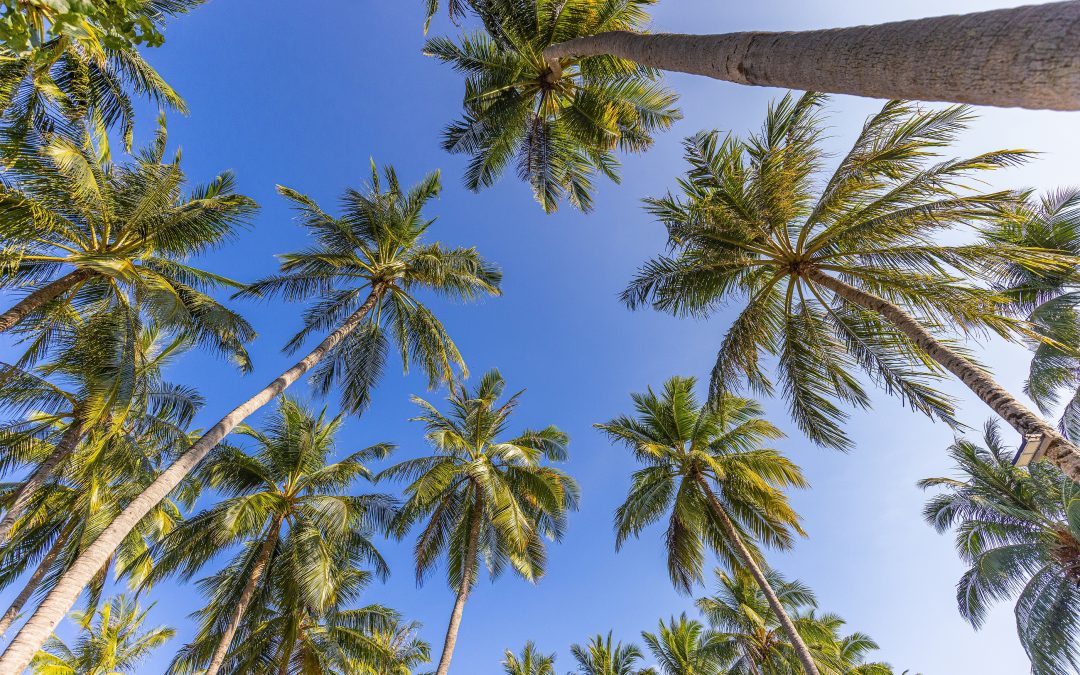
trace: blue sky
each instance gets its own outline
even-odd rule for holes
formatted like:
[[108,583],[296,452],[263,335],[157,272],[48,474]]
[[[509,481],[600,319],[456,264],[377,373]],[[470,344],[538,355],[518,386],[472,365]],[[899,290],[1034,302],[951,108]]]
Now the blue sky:
[[[444,192],[428,213],[438,218],[432,235],[449,244],[472,245],[505,269],[504,296],[471,305],[434,304],[476,374],[498,366],[512,388],[528,388],[516,420],[519,427],[556,424],[572,436],[570,471],[582,485],[583,499],[563,544],[551,547],[548,576],[534,587],[511,575],[480,585],[467,605],[452,671],[463,674],[497,673],[504,648],[518,649],[527,639],[558,655],[558,672],[572,670],[567,647],[601,631],[635,642],[662,617],[692,609],[692,600],[670,589],[657,528],[615,553],[610,524],[613,510],[623,498],[633,463],[623,450],[612,447],[590,426],[628,409],[629,394],[674,375],[706,375],[730,315],[722,312],[710,321],[678,320],[648,311],[629,312],[615,298],[640,263],[663,247],[663,230],[641,210],[639,198],[664,193],[682,170],[680,139],[706,127],[743,132],[758,127],[769,100],[784,92],[675,75],[667,83],[680,93],[684,118],[645,155],[624,158],[622,185],[599,182],[595,213],[544,215],[523,185],[510,177],[479,195],[461,188],[463,161],[438,149],[441,127],[460,112],[461,83],[458,76],[422,54],[422,3],[417,0],[214,0],[168,28],[168,42],[148,58],[189,102],[191,116],[169,115],[170,143],[183,148],[185,171],[200,182],[227,168],[236,172],[241,190],[264,207],[249,232],[203,261],[208,268],[246,282],[275,270],[274,255],[301,247],[305,237],[274,190],[275,182],[306,192],[331,209],[343,189],[366,181],[369,159],[394,165],[407,183],[436,168],[443,170]],[[779,446],[805,468],[814,488],[792,496],[811,536],[789,553],[771,556],[774,567],[813,586],[824,610],[836,612],[880,643],[884,661],[928,675],[972,673],[991,675],[1027,672],[1027,661],[1015,638],[1010,607],[1002,606],[978,634],[956,612],[953,586],[963,570],[948,536],[938,536],[921,519],[923,496],[914,481],[951,470],[944,452],[952,431],[908,411],[882,393],[871,411],[854,413],[849,429],[857,448],[847,455],[811,446],[787,420],[782,401],[765,402],[771,420],[791,433]],[[903,3],[778,0],[728,4],[707,0],[664,0],[654,9],[654,31],[715,32],[754,29],[786,30],[858,24],[1014,5],[988,0],[913,0]],[[1019,146],[1044,153],[1036,162],[995,176],[995,184],[1047,188],[1073,183],[1080,146],[1076,114],[986,109],[956,150],[957,154]],[[198,424],[207,425],[291,363],[279,350],[299,325],[300,305],[237,303],[260,333],[252,349],[257,371],[244,377],[212,357],[191,353],[171,376],[200,388],[208,402]],[[426,393],[422,377],[401,375],[394,364],[380,386],[373,407],[347,425],[338,440],[342,453],[382,440],[398,444],[397,460],[425,451],[409,395]],[[388,583],[372,585],[364,601],[387,604],[424,623],[423,636],[439,648],[453,597],[441,575],[416,588],[409,541],[382,545],[393,571]],[[166,584],[155,589],[153,620],[178,627],[178,637],[139,670],[157,674],[195,629],[186,616],[202,604],[195,588]],[[842,96],[832,99],[832,147],[839,153],[879,102]],[[981,354],[1008,387],[1019,393],[1027,356],[1020,348],[989,343]],[[989,412],[954,387],[964,400],[962,419],[979,428]],[[152,130],[153,110],[143,107],[138,133],[145,140]],[[456,30],[442,17],[431,28],[435,35]],[[17,590],[10,587],[0,597],[5,606]]]

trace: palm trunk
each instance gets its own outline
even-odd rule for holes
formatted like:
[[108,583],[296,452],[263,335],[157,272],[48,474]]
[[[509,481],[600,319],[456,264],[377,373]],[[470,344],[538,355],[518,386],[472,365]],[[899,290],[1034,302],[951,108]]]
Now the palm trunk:
[[363,305],[304,358],[220,420],[167,468],[109,524],[99,536],[82,553],[47,596],[0,657],[0,673],[21,673],[28,665],[33,656],[71,608],[100,565],[106,562],[123,540],[146,514],[172,491],[235,426],[273,399],[313,367],[346,336],[357,328],[374,306],[387,287],[380,285],[373,288]]
[[891,99],[907,99],[1064,110],[1080,110],[1080,2],[1071,1],[847,28],[793,32],[748,32],[712,35],[646,34],[610,31],[549,46],[544,53],[555,81],[567,63],[558,60],[609,54],[658,69],[702,75],[738,84],[777,87]]
[[15,495],[11,505],[7,510],[3,519],[0,523],[0,545],[7,543],[10,531],[23,512],[27,504],[59,465],[70,457],[78,446],[83,436],[81,421],[77,414],[62,435],[57,444],[42,463],[35,470],[20,487]]
[[1002,387],[985,371],[941,342],[915,319],[897,306],[877,296],[854,287],[815,268],[810,268],[805,273],[807,278],[828,289],[846,301],[882,316],[939,364],[953,374],[998,415],[1021,434],[1041,434],[1050,439],[1044,456],[1074,481],[1080,483],[1080,450],[1063,436],[1058,430],[1025,406]]
[[58,535],[56,540],[44,556],[20,593],[12,602],[7,610],[0,619],[0,637],[4,634],[15,620],[25,605],[37,590],[41,581],[54,561],[58,557],[74,528],[74,522],[64,528]]
[[254,595],[256,588],[264,573],[279,538],[282,521],[282,517],[278,516],[273,521],[267,537],[261,546],[249,577],[243,589],[232,618],[217,646],[207,669],[203,675],[217,675],[225,660],[227,653],[246,610]]
[[32,292],[0,316],[0,332],[7,331],[32,312],[51,300],[52,300],[94,275],[90,270],[78,269],[63,276]]
[[[446,634],[443,649],[435,675],[448,675],[450,664],[455,647],[464,607],[475,579],[476,571],[474,564],[477,558],[480,518],[481,514],[477,513],[470,525],[469,538],[467,549],[466,567],[451,615]],[[477,507],[478,511],[481,507],[478,500]]]
[[763,572],[746,546],[734,524],[730,519],[705,479],[700,476],[697,480],[707,497],[713,514],[745,565],[766,597],[771,608],[778,618],[794,649],[807,675],[818,675],[818,671],[809,650],[768,581]]

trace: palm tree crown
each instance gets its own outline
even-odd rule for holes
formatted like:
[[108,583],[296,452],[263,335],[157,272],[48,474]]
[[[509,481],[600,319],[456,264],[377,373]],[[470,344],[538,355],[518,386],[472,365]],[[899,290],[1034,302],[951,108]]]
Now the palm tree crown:
[[643,632],[642,636],[649,650],[659,667],[658,675],[721,675],[717,649],[718,645],[715,634],[699,621],[688,619],[684,613],[677,618],[673,617],[667,622],[660,620],[657,633]]
[[585,645],[573,644],[570,649],[571,653],[576,662],[575,675],[656,675],[652,668],[640,668],[639,664],[643,657],[641,650],[634,644],[625,644],[613,641],[613,636],[610,631],[606,636],[600,635],[593,636]]
[[555,659],[554,654],[546,655],[540,652],[532,641],[526,643],[518,656],[508,649],[505,652],[502,664],[505,675],[556,675],[554,663]]

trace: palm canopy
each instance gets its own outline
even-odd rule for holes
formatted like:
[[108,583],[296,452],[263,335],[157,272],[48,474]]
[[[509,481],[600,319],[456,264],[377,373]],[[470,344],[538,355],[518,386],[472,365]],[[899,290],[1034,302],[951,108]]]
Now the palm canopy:
[[97,612],[74,612],[71,617],[80,627],[79,639],[74,646],[69,646],[55,636],[51,636],[30,664],[34,675],[114,675],[136,668],[150,653],[170,640],[175,634],[175,630],[168,627],[143,628],[150,608],[141,608],[134,599],[122,595],[114,598]]
[[714,495],[755,558],[761,558],[752,541],[779,548],[790,547],[795,533],[804,534],[797,516],[780,488],[807,486],[799,468],[775,450],[762,445],[783,436],[779,430],[761,417],[762,409],[757,402],[725,393],[709,405],[701,405],[694,392],[695,378],[673,377],[667,381],[659,395],[650,388],[644,393],[632,394],[636,415],[619,417],[598,426],[612,441],[625,445],[645,467],[634,473],[626,501],[615,512],[616,547],[670,512],[666,541],[669,574],[676,587],[687,592],[702,576],[705,546],[711,549],[730,567],[743,565],[736,543],[731,541],[712,513],[709,502]]
[[980,240],[972,244],[943,245],[940,236],[961,227],[977,227],[996,220],[1014,207],[1022,195],[1010,191],[978,192],[966,188],[972,179],[992,169],[1016,165],[1028,154],[1010,149],[932,163],[972,118],[964,106],[925,111],[905,102],[891,101],[866,121],[858,138],[830,176],[823,177],[821,95],[809,93],[798,99],[787,96],[770,107],[763,129],[745,140],[713,132],[697,134],[684,143],[689,172],[680,182],[680,194],[647,200],[648,210],[667,227],[670,252],[646,264],[622,295],[632,309],[646,304],[677,315],[707,316],[728,301],[743,306],[721,342],[710,381],[713,393],[744,383],[758,393],[772,394],[775,382],[762,368],[762,359],[775,358],[777,377],[795,423],[816,443],[848,449],[851,443],[842,428],[847,406],[867,407],[869,397],[854,373],[861,370],[912,408],[953,423],[953,402],[931,385],[944,372],[913,337],[884,316],[838,294],[838,284],[904,309],[930,338],[962,354],[949,339],[957,332],[977,335],[988,332],[1013,338],[1024,326],[1001,316],[1007,299],[981,282],[1013,264],[1050,269],[1063,263],[1050,252]]
[[722,672],[718,649],[719,644],[714,633],[701,623],[682,614],[678,618],[672,617],[668,622],[660,621],[656,633],[643,632],[642,637],[658,666],[657,672],[661,675],[720,675]]
[[46,285],[4,315],[9,325],[27,317],[23,331],[39,338],[50,325],[111,308],[132,308],[143,313],[148,321],[191,337],[197,344],[234,359],[244,371],[252,368],[244,344],[254,338],[254,331],[245,320],[206,293],[240,284],[187,263],[189,259],[226,243],[257,209],[253,201],[236,193],[232,173],[224,172],[207,184],[184,191],[186,181],[178,154],[170,161],[165,161],[166,133],[162,125],[153,144],[126,164],[115,164],[102,156],[86,134],[77,142],[59,137],[21,156],[15,166],[5,173],[6,183],[0,190],[0,241],[2,248],[0,287],[11,288]]
[[593,178],[598,172],[617,182],[618,162],[614,152],[642,152],[652,145],[653,133],[669,128],[680,116],[675,106],[676,96],[657,83],[655,71],[607,55],[564,61],[562,78],[554,79],[542,53],[548,45],[608,30],[639,30],[649,20],[644,8],[654,0],[493,0],[481,3],[487,32],[475,32],[456,39],[434,38],[428,41],[424,51],[465,74],[464,115],[445,129],[443,147],[450,152],[470,155],[464,182],[472,191],[491,186],[513,163],[520,178],[530,183],[535,197],[547,212],[555,211],[563,198],[586,212],[592,205]]
[[554,663],[555,659],[555,654],[543,654],[536,647],[534,643],[530,641],[525,644],[518,656],[507,648],[502,664],[505,675],[556,675]]
[[421,302],[420,291],[429,291],[449,297],[469,300],[485,294],[498,295],[501,271],[481,257],[474,248],[450,248],[423,240],[434,220],[424,216],[423,207],[441,191],[439,172],[431,173],[410,190],[403,190],[393,167],[384,168],[385,189],[373,162],[370,184],[365,192],[349,189],[342,197],[342,216],[330,216],[309,197],[279,185],[278,191],[296,206],[300,222],[315,239],[311,247],[281,256],[281,273],[253,283],[238,295],[252,297],[279,295],[290,301],[316,299],[303,316],[304,327],[285,346],[289,352],[297,350],[311,334],[335,328],[373,297],[377,303],[359,327],[339,342],[322,360],[311,376],[316,390],[324,395],[336,384],[340,385],[342,406],[351,411],[363,410],[370,401],[372,389],[381,375],[392,340],[406,371],[415,360],[427,375],[431,385],[452,379],[455,365],[467,374],[461,355],[436,316]]
[[1011,466],[1012,453],[1002,440],[994,423],[986,424],[983,446],[962,438],[949,449],[960,473],[957,478],[939,477],[919,481],[922,489],[937,488],[942,491],[928,501],[924,510],[925,519],[940,533],[956,528],[956,549],[969,568],[956,587],[959,612],[977,628],[982,626],[993,603],[1016,597],[1015,614],[1018,634],[1037,675],[1067,672],[1080,668],[1080,519],[1080,487],[1046,462],[1032,464],[1029,471]]
[[610,631],[606,636],[600,635],[593,636],[585,645],[572,644],[570,651],[576,663],[575,675],[657,675],[653,669],[638,667],[644,656],[641,651],[634,643],[625,645],[621,642],[615,642]]

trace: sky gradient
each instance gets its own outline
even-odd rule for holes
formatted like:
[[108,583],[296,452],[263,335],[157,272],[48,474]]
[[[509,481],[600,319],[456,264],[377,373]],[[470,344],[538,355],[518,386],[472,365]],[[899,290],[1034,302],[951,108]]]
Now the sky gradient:
[[[675,594],[667,578],[659,526],[615,553],[611,522],[635,464],[624,450],[612,447],[591,425],[629,410],[629,394],[678,374],[706,377],[731,313],[723,311],[708,321],[679,320],[650,311],[629,312],[616,298],[640,263],[661,251],[665,233],[640,207],[640,198],[664,193],[682,171],[680,140],[703,128],[744,133],[761,125],[768,102],[784,92],[676,75],[666,80],[679,94],[684,118],[645,155],[624,158],[621,186],[598,179],[595,212],[545,215],[513,175],[479,195],[461,187],[464,160],[439,149],[441,127],[460,113],[461,77],[421,54],[423,15],[420,0],[215,0],[169,26],[166,45],[147,56],[190,105],[191,116],[169,115],[170,146],[183,148],[186,174],[201,183],[225,168],[236,172],[240,189],[263,206],[251,229],[230,246],[205,258],[207,268],[246,282],[276,270],[274,255],[302,247],[306,238],[273,188],[277,182],[309,194],[331,211],[345,186],[359,187],[367,179],[369,160],[394,164],[407,184],[440,167],[445,189],[427,213],[438,218],[430,236],[449,244],[474,246],[505,270],[504,296],[469,305],[432,302],[476,375],[498,366],[512,391],[527,387],[513,429],[555,424],[572,436],[569,471],[583,487],[582,511],[572,515],[566,541],[550,548],[548,575],[535,587],[508,573],[493,584],[482,580],[466,607],[452,670],[461,675],[498,673],[503,650],[534,640],[542,651],[558,651],[557,672],[572,670],[568,646],[610,629],[623,641],[637,641],[662,618],[693,609],[692,598]],[[791,496],[810,536],[788,553],[769,556],[774,567],[814,588],[822,610],[837,613],[881,644],[880,659],[925,675],[1026,673],[1028,663],[1016,638],[1010,606],[1002,605],[978,634],[957,613],[953,588],[963,570],[948,536],[939,536],[920,518],[925,495],[914,486],[919,478],[951,472],[944,450],[954,437],[948,428],[917,415],[879,392],[870,411],[855,411],[848,429],[856,446],[848,455],[812,446],[788,420],[783,401],[765,401],[768,417],[790,435],[778,445],[805,469],[813,488]],[[714,0],[663,0],[654,10],[653,31],[718,32],[753,29],[786,30],[841,26],[1010,6],[989,0],[914,0],[904,3],[778,0],[723,4]],[[1076,183],[1077,113],[979,109],[979,118],[955,150],[956,155],[1006,147],[1041,151],[1037,161],[994,175],[994,185],[1046,189]],[[208,402],[196,425],[206,426],[292,363],[279,349],[299,326],[299,304],[235,302],[260,333],[251,349],[257,369],[247,377],[209,356],[192,352],[171,375],[173,379],[198,386]],[[415,411],[410,394],[441,400],[417,374],[404,377],[393,360],[368,412],[349,421],[338,440],[340,454],[383,440],[399,446],[391,462],[425,452],[421,425],[406,421]],[[381,546],[393,572],[387,584],[373,584],[363,601],[387,604],[424,623],[423,635],[438,654],[453,598],[441,569],[420,589],[414,583],[410,540]],[[187,615],[203,603],[194,587],[166,584],[155,589],[152,622],[175,626],[179,635],[138,671],[158,674],[195,629]],[[830,102],[830,149],[840,154],[879,101],[840,96]],[[989,343],[980,354],[1008,388],[1019,394],[1028,357],[1019,347]],[[991,413],[952,385],[963,400],[960,418],[977,430]],[[137,136],[145,141],[153,131],[153,110],[142,106]],[[458,30],[440,15],[430,32],[443,35]],[[0,594],[5,606],[17,591],[15,585]],[[291,394],[308,398],[307,385],[296,385]]]

